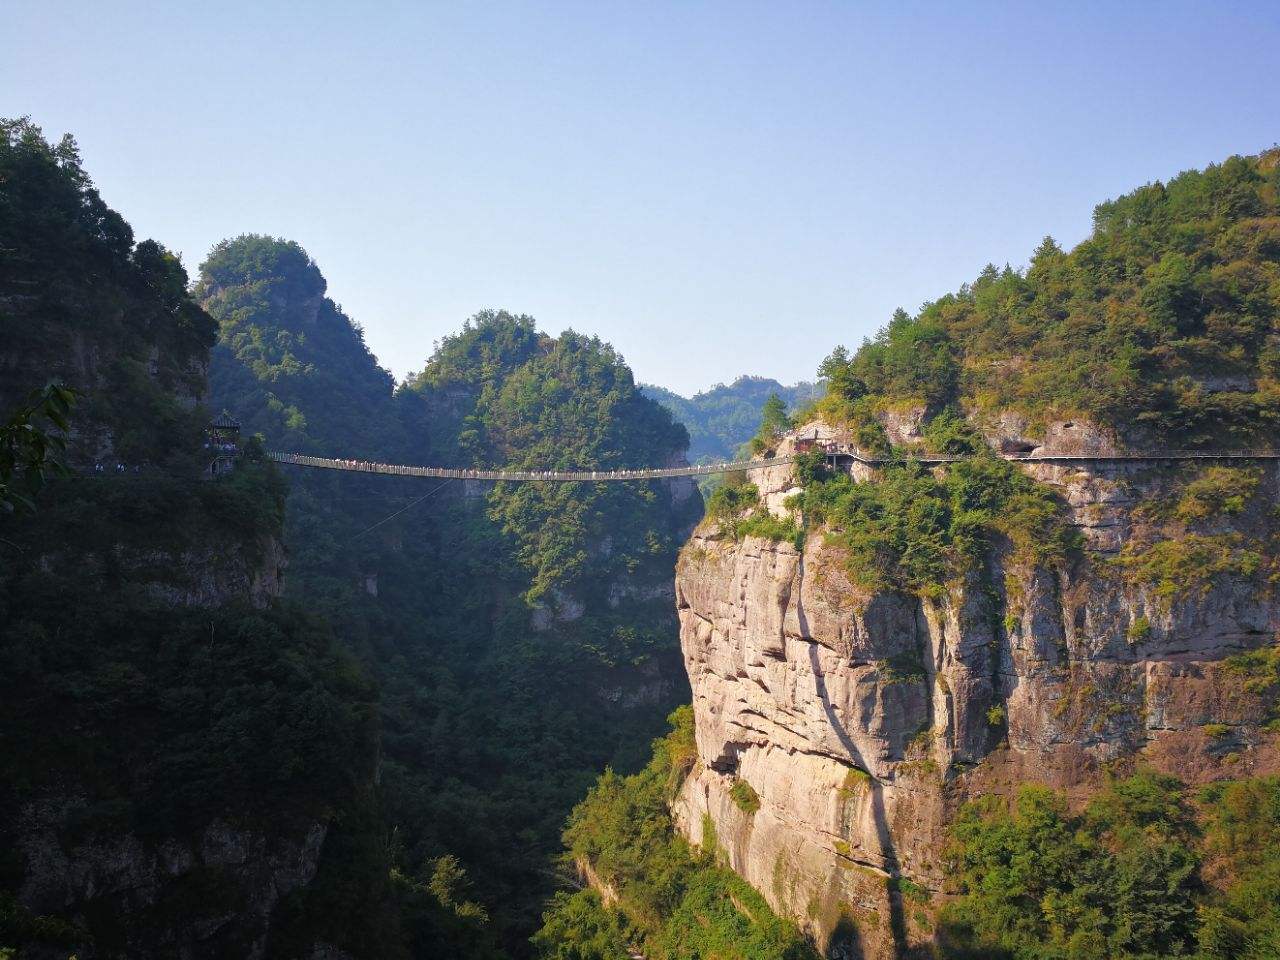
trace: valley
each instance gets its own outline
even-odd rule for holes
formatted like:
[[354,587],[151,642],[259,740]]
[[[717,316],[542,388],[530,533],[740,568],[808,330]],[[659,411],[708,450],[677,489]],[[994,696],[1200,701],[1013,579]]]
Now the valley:
[[[0,489],[16,491],[0,530],[0,958],[539,958],[543,960],[767,960],[1003,957],[1027,960],[1276,957],[1280,940],[1280,152],[1238,156],[1098,205],[1091,236],[1069,251],[1046,237],[1024,270],[988,267],[971,283],[892,320],[856,351],[825,344],[814,384],[744,378],[689,398],[638,383],[623,357],[602,339],[494,308],[474,313],[400,381],[383,368],[301,244],[252,232],[218,242],[192,276],[160,242],[141,240],[97,192],[75,148],[18,119],[0,129],[0,417]],[[26,399],[53,380],[69,390],[43,402]]]

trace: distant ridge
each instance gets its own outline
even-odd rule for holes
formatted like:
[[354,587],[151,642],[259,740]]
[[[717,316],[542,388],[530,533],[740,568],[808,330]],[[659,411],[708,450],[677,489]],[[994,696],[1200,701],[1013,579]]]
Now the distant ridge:
[[760,421],[761,409],[770,395],[776,392],[791,410],[822,395],[822,385],[803,381],[787,387],[772,378],[744,375],[727,385],[719,384],[688,398],[662,387],[650,384],[641,384],[639,389],[646,395],[666,407],[688,430],[690,437],[689,460],[694,463],[729,460],[733,458],[739,447],[755,433]]

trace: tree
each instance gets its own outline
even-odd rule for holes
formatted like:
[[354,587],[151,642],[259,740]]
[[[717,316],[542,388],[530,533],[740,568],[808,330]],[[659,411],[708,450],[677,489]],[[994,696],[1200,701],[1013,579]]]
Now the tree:
[[774,448],[779,437],[793,426],[787,411],[786,404],[776,393],[772,393],[763,406],[760,427],[751,442],[752,453],[760,453]]
[[65,469],[57,458],[65,449],[65,433],[69,428],[69,414],[75,402],[75,393],[59,383],[51,383],[34,392],[0,429],[0,512],[13,513],[19,508],[34,509],[34,498],[43,484],[47,473]]

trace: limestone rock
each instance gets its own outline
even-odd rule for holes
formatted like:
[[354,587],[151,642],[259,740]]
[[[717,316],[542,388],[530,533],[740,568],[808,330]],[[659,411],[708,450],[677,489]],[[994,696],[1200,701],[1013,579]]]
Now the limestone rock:
[[[1235,653],[1275,643],[1280,629],[1280,590],[1264,576],[1221,576],[1170,597],[1119,576],[1111,559],[1134,538],[1156,538],[1143,505],[1169,498],[1177,475],[1150,465],[1087,461],[1070,465],[1030,464],[1020,467],[1057,492],[1086,543],[1085,557],[1063,569],[1016,569],[1004,547],[992,549],[986,582],[977,573],[948,586],[939,600],[861,589],[848,580],[840,553],[812,531],[800,553],[789,542],[723,538],[713,522],[699,526],[682,553],[675,580],[682,648],[692,689],[699,760],[674,804],[676,821],[694,844],[709,823],[730,864],[780,911],[795,918],[831,956],[885,957],[928,935],[888,880],[901,875],[939,895],[943,878],[939,857],[950,816],[965,798],[1038,780],[1084,797],[1101,782],[1103,764],[1146,762],[1194,782],[1280,770],[1276,735],[1263,729],[1268,707],[1223,661]],[[1024,422],[1011,417],[987,435],[1066,453],[1114,450],[1114,438],[1084,422],[1054,423],[1034,438]],[[1250,510],[1219,525],[1273,551],[1280,481],[1269,466]],[[780,514],[794,487],[790,466],[749,471],[769,509]],[[757,811],[743,812],[729,794],[737,778],[746,779],[761,799]],[[1200,728],[1209,723],[1228,727],[1229,752]]]

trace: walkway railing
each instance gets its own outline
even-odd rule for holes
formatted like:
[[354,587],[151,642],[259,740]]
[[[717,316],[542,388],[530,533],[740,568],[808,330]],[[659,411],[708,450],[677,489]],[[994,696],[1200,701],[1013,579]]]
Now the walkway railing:
[[[797,462],[801,455],[794,454],[761,459],[667,468],[603,471],[543,471],[464,469],[390,464],[356,460],[328,458],[281,452],[268,452],[267,457],[275,462],[317,468],[398,476],[497,481],[548,482],[594,482],[627,481],[698,476],[760,469]],[[1048,463],[1085,461],[1092,462],[1107,462],[1187,460],[1263,460],[1280,459],[1280,453],[1241,450],[1227,451],[1207,451],[1185,450],[1148,453],[1081,454],[1018,454],[1002,455],[1004,459],[1015,462]],[[860,463],[872,467],[900,461],[894,458],[868,457],[855,450],[832,452],[817,451],[830,458]],[[915,461],[928,465],[959,462],[973,457],[960,455],[914,456]]]
[[754,469],[795,462],[796,457],[792,455],[765,459],[667,468],[607,471],[539,471],[464,469],[388,464],[364,461],[325,458],[291,453],[269,452],[267,457],[276,462],[311,467],[400,476],[486,480],[497,481],[590,482],[623,481],[697,476]]

